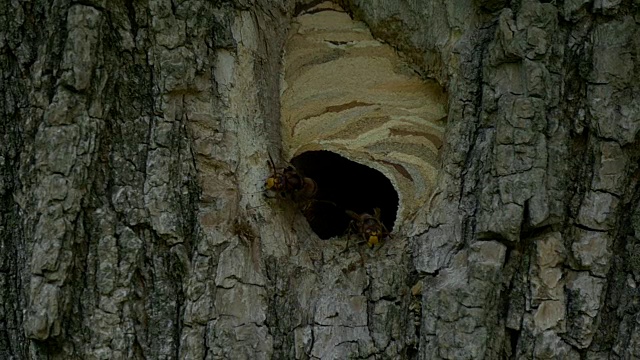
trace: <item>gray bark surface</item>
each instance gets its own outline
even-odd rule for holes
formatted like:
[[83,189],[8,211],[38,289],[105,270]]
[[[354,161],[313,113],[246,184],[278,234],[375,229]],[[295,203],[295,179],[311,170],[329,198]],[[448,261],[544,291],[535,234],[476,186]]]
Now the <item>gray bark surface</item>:
[[353,0],[340,2],[357,18],[367,23],[375,36],[397,48],[424,78],[434,78],[448,90],[449,108],[441,170],[433,198],[414,216],[410,234],[393,238],[375,253],[353,246],[343,254],[344,242],[316,240],[295,204],[264,199],[260,191],[269,172],[265,159],[279,153],[279,85],[283,47],[290,19],[304,4],[291,1],[249,0],[223,1],[0,1],[0,359],[255,359],[364,358],[395,359],[640,359],[640,138],[640,1],[434,0]]

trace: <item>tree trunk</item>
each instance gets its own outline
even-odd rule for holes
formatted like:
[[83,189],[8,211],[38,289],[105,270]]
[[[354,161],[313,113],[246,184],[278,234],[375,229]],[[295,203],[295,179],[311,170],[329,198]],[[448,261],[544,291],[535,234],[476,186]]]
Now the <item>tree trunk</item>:
[[318,2],[306,0],[163,1],[4,1],[0,2],[0,105],[2,140],[0,144],[0,358],[5,359],[310,359],[376,358],[401,359],[628,359],[640,357],[640,260],[640,1],[436,0],[427,1],[343,0],[341,5],[370,28],[374,36],[394,46],[424,77],[437,80],[448,92],[448,115],[437,185],[430,200],[413,217],[400,220],[408,230],[393,236],[376,252],[356,245],[343,252],[344,239],[319,241],[294,203],[262,197],[264,180],[269,176],[268,154],[281,154],[280,89],[282,54],[291,18]]

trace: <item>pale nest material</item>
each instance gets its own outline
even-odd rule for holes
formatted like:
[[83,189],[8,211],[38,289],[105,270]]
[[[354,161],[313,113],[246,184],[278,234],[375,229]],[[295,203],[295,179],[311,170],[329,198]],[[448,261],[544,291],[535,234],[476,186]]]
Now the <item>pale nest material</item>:
[[425,82],[404,63],[392,47],[373,38],[365,24],[353,19],[335,4],[323,3],[295,18],[285,50],[282,86],[282,132],[285,156],[290,159],[304,152],[314,150],[328,150],[380,171],[389,178],[399,194],[400,201],[397,219],[406,219],[427,202],[436,177],[446,115],[446,97],[438,84]]

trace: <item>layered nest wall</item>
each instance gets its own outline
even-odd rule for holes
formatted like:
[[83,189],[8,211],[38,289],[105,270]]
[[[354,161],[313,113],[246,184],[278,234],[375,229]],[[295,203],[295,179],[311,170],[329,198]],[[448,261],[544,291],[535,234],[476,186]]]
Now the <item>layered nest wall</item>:
[[390,229],[402,222],[427,202],[436,179],[446,113],[447,98],[439,84],[422,80],[400,57],[392,47],[373,38],[365,24],[354,20],[337,5],[325,2],[305,11],[295,18],[285,49],[284,70],[281,87],[281,122],[284,156],[306,175],[317,180],[319,188],[316,217],[310,224],[322,239],[340,234],[329,225],[317,225],[323,223],[344,223],[347,219],[331,210],[332,204],[337,202],[353,211],[372,213],[374,207],[381,207],[382,221]]

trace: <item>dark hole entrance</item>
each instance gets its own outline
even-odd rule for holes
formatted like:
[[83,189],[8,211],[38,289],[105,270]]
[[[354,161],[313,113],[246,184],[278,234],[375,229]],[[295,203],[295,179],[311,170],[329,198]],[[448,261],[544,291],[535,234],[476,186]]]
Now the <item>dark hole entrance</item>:
[[366,213],[373,214],[373,208],[381,208],[381,219],[388,230],[392,231],[398,207],[398,195],[389,179],[378,171],[347,159],[330,151],[309,151],[294,158],[290,161],[300,173],[315,180],[318,186],[315,198],[304,212],[313,231],[322,239],[328,239],[335,236],[341,236],[346,233],[351,219],[344,211],[349,209],[359,214]]

